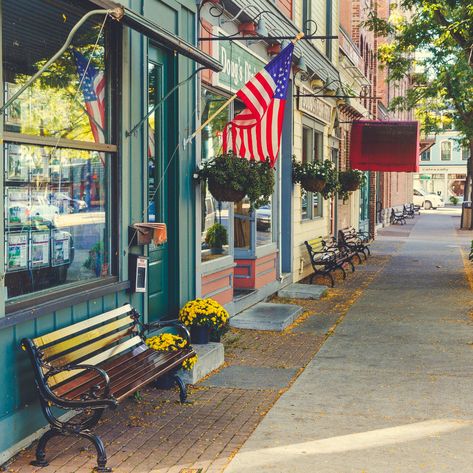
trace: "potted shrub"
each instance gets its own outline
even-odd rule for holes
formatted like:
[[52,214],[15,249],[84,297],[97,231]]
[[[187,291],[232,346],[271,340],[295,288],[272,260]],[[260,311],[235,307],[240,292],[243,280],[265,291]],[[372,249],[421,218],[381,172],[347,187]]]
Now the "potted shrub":
[[199,180],[207,182],[209,191],[217,201],[240,202],[247,194],[252,208],[256,208],[269,202],[269,199],[273,192],[274,186],[274,171],[270,165],[269,161],[264,162],[247,160],[239,157],[231,153],[219,156],[203,163],[201,168],[197,171],[196,176]]
[[329,179],[332,179],[335,169],[334,165],[330,160],[308,162],[302,163],[297,161],[293,157],[293,183],[300,183],[302,188],[309,192],[323,192]]
[[[169,333],[164,333],[159,335],[147,338],[145,342],[152,349],[162,352],[176,351],[185,348],[188,344],[186,340],[180,336]],[[175,370],[173,370],[159,377],[156,382],[156,386],[162,389],[171,389],[175,384],[175,380],[174,378]],[[189,358],[182,363],[182,368],[186,370],[191,370],[197,361],[198,358],[197,355]]]
[[228,245],[228,236],[226,228],[220,223],[216,223],[208,229],[205,237],[205,241],[211,250],[211,254],[223,254],[223,245]]
[[227,325],[229,318],[228,312],[216,301],[209,298],[205,299],[197,298],[186,303],[179,312],[179,320],[190,328],[192,343],[199,344],[208,344],[210,331],[216,329],[221,330]]

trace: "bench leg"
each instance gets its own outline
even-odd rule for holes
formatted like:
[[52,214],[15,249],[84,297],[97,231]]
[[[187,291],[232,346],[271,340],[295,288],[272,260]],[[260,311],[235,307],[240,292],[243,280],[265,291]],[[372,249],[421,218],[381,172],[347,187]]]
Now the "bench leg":
[[175,374],[174,379],[179,388],[180,394],[180,401],[181,403],[185,403],[187,399],[187,391],[186,386],[182,379],[177,375],[176,376]]
[[110,472],[113,470],[106,466],[107,462],[107,458],[104,445],[101,439],[96,435],[87,431],[83,431],[79,433],[80,436],[89,440],[94,446],[96,450],[97,454],[97,467],[94,468],[94,471],[102,473]]
[[45,467],[49,464],[46,460],[46,446],[49,440],[55,436],[63,435],[60,431],[53,428],[45,432],[41,437],[38,443],[36,450],[36,460],[32,461],[30,465],[41,467]]

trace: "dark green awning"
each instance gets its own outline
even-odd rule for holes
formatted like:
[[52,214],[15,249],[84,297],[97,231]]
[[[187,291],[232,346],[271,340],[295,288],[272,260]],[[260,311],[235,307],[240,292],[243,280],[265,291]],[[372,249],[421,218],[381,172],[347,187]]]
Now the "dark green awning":
[[128,8],[121,5],[110,0],[88,0],[101,8],[115,10],[113,17],[125,25],[139,32],[162,45],[184,56],[189,58],[206,67],[216,72],[220,72],[223,68],[222,64],[217,60],[181,38],[166,30],[150,20]]

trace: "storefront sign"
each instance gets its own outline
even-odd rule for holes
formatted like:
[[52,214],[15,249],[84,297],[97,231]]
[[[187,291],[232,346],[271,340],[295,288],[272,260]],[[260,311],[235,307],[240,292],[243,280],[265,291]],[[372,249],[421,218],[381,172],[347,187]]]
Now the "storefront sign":
[[[332,106],[326,102],[319,98],[313,97],[300,96],[298,99],[298,109],[302,112],[306,113],[328,124],[331,122]],[[303,88],[299,88],[299,94],[309,94],[313,92],[309,89]]]
[[236,91],[243,87],[249,80],[265,66],[265,62],[251,51],[250,49],[235,41],[223,41],[218,43],[218,59],[223,65],[223,70],[219,73],[214,75],[214,85],[218,86],[231,91]]

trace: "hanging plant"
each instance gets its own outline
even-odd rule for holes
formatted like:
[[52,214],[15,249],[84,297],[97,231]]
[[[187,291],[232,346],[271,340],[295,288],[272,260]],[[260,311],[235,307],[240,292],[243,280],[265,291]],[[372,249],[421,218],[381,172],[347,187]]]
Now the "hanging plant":
[[340,188],[339,192],[340,196],[345,201],[349,196],[350,192],[358,190],[360,186],[364,184],[366,180],[366,176],[361,170],[348,170],[339,172],[338,178],[340,183]]
[[338,187],[338,183],[334,164],[329,160],[308,162],[304,163],[298,162],[293,156],[293,183],[300,183],[302,188],[309,192],[321,192],[325,198],[331,197]]
[[202,168],[197,171],[197,179],[208,182],[208,188],[213,197],[218,201],[239,202],[247,195],[250,201],[251,208],[256,208],[268,203],[274,189],[274,171],[271,167],[269,162],[250,161],[229,153],[229,154],[218,156],[202,164]]

